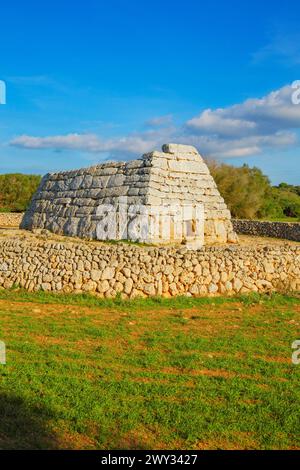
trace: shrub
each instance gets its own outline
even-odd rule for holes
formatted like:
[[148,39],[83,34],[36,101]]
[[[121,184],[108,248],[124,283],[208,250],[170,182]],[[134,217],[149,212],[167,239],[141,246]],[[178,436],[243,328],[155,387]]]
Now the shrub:
[[232,214],[233,217],[240,218],[247,218],[251,219],[257,217],[264,203],[266,195],[270,190],[271,186],[268,178],[257,168],[250,168],[246,165],[239,167],[235,167],[225,164],[219,164],[215,162],[208,162],[211,173],[217,184],[220,192]]
[[269,179],[263,174],[261,170],[255,167],[251,168],[247,165],[239,167],[213,161],[207,161],[208,165],[213,176],[218,186],[219,190],[232,214],[236,218],[267,218],[272,219],[289,217],[300,218],[300,186],[295,186],[282,183],[278,186],[271,186]]
[[8,174],[0,175],[0,205],[1,211],[13,211],[20,212],[25,211],[29,203],[41,180],[41,177],[37,175],[29,175],[19,174]]

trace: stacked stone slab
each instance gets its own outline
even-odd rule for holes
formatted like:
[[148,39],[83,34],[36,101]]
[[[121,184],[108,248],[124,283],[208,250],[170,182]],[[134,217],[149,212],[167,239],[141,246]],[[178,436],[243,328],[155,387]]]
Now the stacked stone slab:
[[[111,205],[119,211],[121,199],[126,198],[127,205],[142,205],[146,207],[153,208],[177,204],[181,206],[204,206],[204,240],[206,244],[235,242],[237,238],[231,223],[231,216],[205,163],[195,147],[176,144],[165,144],[160,152],[155,151],[144,155],[141,159],[125,162],[111,162],[73,171],[48,174],[44,177],[21,223],[21,229],[46,229],[54,233],[90,239],[110,238],[104,235],[99,236],[99,206]],[[153,236],[150,232],[137,241],[152,243],[169,242],[185,242],[184,236],[179,240],[170,233],[168,241],[163,234]],[[118,232],[114,238],[128,238]]]

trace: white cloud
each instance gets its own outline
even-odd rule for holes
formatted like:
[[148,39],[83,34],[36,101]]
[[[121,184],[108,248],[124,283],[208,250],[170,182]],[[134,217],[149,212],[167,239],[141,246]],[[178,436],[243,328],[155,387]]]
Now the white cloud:
[[11,141],[11,145],[31,149],[50,149],[61,150],[65,149],[72,150],[81,150],[91,152],[109,152],[113,151],[138,152],[144,152],[150,149],[154,142],[144,140],[142,137],[134,136],[123,137],[116,139],[103,139],[94,134],[67,134],[67,135],[43,137],[36,137],[25,135],[20,136]]
[[286,147],[294,145],[297,143],[297,139],[294,133],[290,132],[279,132],[273,135],[259,136],[250,136],[238,138],[226,139],[217,138],[214,136],[192,135],[189,136],[188,142],[198,148],[200,152],[209,157],[216,158],[220,158],[243,157],[257,155],[261,154],[266,148],[275,148]]
[[255,122],[245,120],[237,119],[232,118],[226,115],[222,109],[218,109],[214,111],[210,109],[206,109],[208,110],[203,111],[199,116],[195,117],[187,122],[187,127],[198,133],[204,133],[220,135],[227,136],[235,135],[239,135],[244,132],[246,133],[255,128],[256,126]]
[[36,137],[25,135],[15,138],[10,144],[18,147],[34,149],[48,149],[61,150],[65,149],[101,153],[108,153],[116,158],[142,154],[158,147],[164,143],[170,141],[191,144],[196,146],[200,152],[207,156],[224,158],[231,157],[242,157],[259,154],[268,149],[275,149],[298,145],[297,131],[300,127],[300,105],[292,104],[292,96],[295,90],[289,85],[260,98],[249,99],[241,103],[224,108],[202,110],[200,114],[187,121],[182,127],[166,126],[166,116],[152,120],[152,128],[143,132],[138,132],[122,137],[106,139],[94,134],[73,134],[44,137]]
[[292,102],[292,96],[295,90],[289,85],[271,93],[260,99],[249,99],[241,103],[225,108],[221,108],[214,111],[209,109],[204,111],[198,116],[187,122],[187,127],[192,129],[193,132],[207,133],[212,134],[216,133],[222,136],[241,136],[242,133],[253,135],[277,132],[285,129],[300,128],[300,106],[295,106]]
[[292,97],[296,90],[288,85],[261,98],[249,99],[241,103],[231,106],[214,110],[208,109],[187,122],[185,128],[186,134],[190,135],[190,139],[195,142],[199,141],[199,147],[202,143],[202,150],[210,155],[222,157],[253,155],[259,154],[266,148],[275,148],[297,144],[297,135],[295,131],[300,129],[300,106],[293,104]]

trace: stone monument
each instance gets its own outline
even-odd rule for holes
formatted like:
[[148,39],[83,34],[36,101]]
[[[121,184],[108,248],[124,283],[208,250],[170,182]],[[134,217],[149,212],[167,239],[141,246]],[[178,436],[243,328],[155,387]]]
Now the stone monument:
[[[149,243],[191,243],[196,248],[204,244],[234,243],[238,240],[231,222],[231,214],[219,192],[215,182],[198,151],[193,146],[174,144],[164,144],[161,152],[155,151],[143,155],[141,159],[125,162],[104,163],[88,168],[71,171],[54,173],[45,175],[21,223],[22,229],[47,229],[53,233],[89,239],[128,239]],[[144,224],[146,217],[150,224]]]

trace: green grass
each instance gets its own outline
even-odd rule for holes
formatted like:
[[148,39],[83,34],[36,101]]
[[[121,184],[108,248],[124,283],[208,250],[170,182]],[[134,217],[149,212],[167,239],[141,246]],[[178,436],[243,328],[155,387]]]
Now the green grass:
[[231,297],[197,297],[179,296],[171,298],[156,297],[142,298],[136,298],[132,300],[123,300],[119,295],[112,299],[107,299],[98,297],[87,293],[75,294],[54,293],[41,290],[37,292],[30,292],[24,289],[17,287],[9,289],[0,289],[0,300],[24,302],[31,302],[45,304],[76,305],[80,306],[109,308],[130,310],[155,308],[159,309],[163,307],[170,308],[190,308],[205,305],[221,305],[225,303],[234,303],[238,301],[243,303],[248,306],[258,304],[265,302],[269,305],[277,304],[275,305],[298,304],[300,300],[300,294],[293,293],[289,295],[285,295],[276,293],[269,294],[259,294],[255,293],[244,295],[238,295]]
[[300,448],[300,367],[291,363],[291,343],[299,337],[300,301],[297,295],[245,296],[230,299],[212,298],[137,299],[133,301],[103,300],[87,295],[57,295],[43,292],[33,293],[14,289],[0,292],[0,339],[7,344],[7,365],[0,365],[0,448],[51,448],[98,449],[143,448],[214,449],[218,448],[253,449],[283,449]]
[[0,207],[0,213],[9,213],[12,211],[8,208]]

